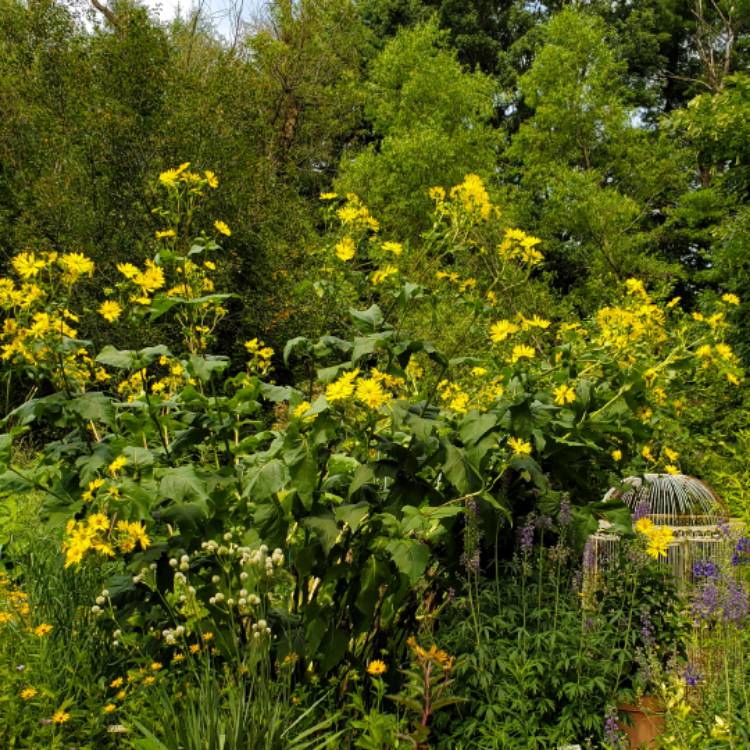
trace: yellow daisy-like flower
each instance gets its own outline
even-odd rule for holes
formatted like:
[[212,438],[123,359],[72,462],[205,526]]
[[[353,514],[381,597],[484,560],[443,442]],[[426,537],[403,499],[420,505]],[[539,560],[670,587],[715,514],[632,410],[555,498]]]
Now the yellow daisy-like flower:
[[392,241],[387,241],[382,243],[382,249],[386,252],[390,253],[397,257],[401,255],[403,251],[403,247],[401,243],[396,242]]
[[20,692],[20,696],[22,700],[30,700],[36,696],[38,692],[36,688],[31,687],[27,687]]
[[94,263],[87,257],[81,253],[66,253],[59,257],[58,261],[60,265],[64,270],[69,279],[73,281],[84,275],[92,276],[94,269]]
[[214,638],[214,636],[213,632],[209,631],[205,633],[204,633],[202,637],[203,642],[208,642]]
[[575,390],[567,384],[562,384],[554,389],[555,404],[559,405],[563,405],[575,402],[576,398]]
[[117,708],[115,704],[111,703],[110,703],[106,705],[102,709],[105,714],[110,714],[115,712]]
[[204,174],[207,182],[208,186],[213,189],[217,188],[219,183],[218,179],[213,171],[209,170],[205,170]]
[[110,683],[110,687],[114,688],[118,688],[122,686],[124,682],[123,678],[121,677],[117,677]]
[[130,280],[134,279],[140,272],[138,268],[134,265],[130,263],[118,263],[116,267],[120,273]]
[[622,460],[623,455],[621,450],[619,449],[615,449],[613,450],[612,450],[610,455],[614,460],[618,462]]
[[214,228],[221,234],[228,237],[231,236],[231,231],[228,225],[224,222],[220,220],[216,220],[213,224]]
[[155,662],[151,663],[150,668],[153,671],[158,671],[162,669],[163,665],[162,663],[158,662]]
[[326,400],[331,403],[348,399],[354,394],[354,383],[359,373],[359,368],[344,374],[335,381],[328,385],[325,392]]
[[37,275],[46,265],[45,260],[36,256],[34,252],[25,252],[17,255],[12,259],[12,264],[15,270],[22,279],[29,279]]
[[324,201],[328,201],[335,200],[339,195],[335,192],[324,192],[319,195],[320,200]]
[[511,448],[513,455],[520,455],[518,456],[530,455],[532,451],[532,447],[531,443],[520,438],[519,438],[513,436],[508,439],[507,444],[509,448]]
[[533,359],[535,355],[535,350],[530,346],[521,344],[514,346],[511,355],[511,363],[515,363],[523,358]]
[[674,538],[674,533],[671,528],[664,526],[655,526],[647,536],[648,542],[646,553],[653,558],[658,560],[661,557],[666,557],[670,546]]
[[679,467],[673,464],[668,464],[665,466],[665,470],[667,473],[675,475],[680,473]]
[[113,460],[108,467],[108,471],[110,475],[114,476],[128,463],[126,458],[123,456],[119,456]]
[[173,229],[166,230],[156,231],[155,235],[156,239],[165,239],[172,238],[176,236],[176,231]]
[[730,293],[725,293],[721,299],[726,303],[732,305],[738,306],[740,303],[740,298],[736,294]]
[[377,270],[372,274],[371,281],[372,285],[379,285],[390,277],[398,274],[398,269],[392,265],[387,265],[382,268]]
[[356,390],[356,396],[358,400],[362,402],[369,408],[374,410],[385,404],[391,399],[391,395],[381,387],[380,383],[375,380],[371,379],[369,380],[361,380],[358,384]]
[[507,320],[500,320],[493,324],[490,329],[490,338],[495,343],[502,343],[510,336],[520,331],[519,326]]
[[146,686],[152,685],[156,682],[156,678],[154,676],[150,675],[146,677],[145,677],[142,683]]
[[644,517],[639,519],[635,522],[634,527],[636,531],[642,534],[647,535],[653,530],[654,526],[653,522],[648,518]]
[[53,625],[47,623],[43,623],[34,628],[34,634],[39,637],[47,636],[53,629]]
[[67,722],[70,718],[70,714],[62,710],[57,710],[51,718],[52,723],[58,724],[62,724]]
[[106,300],[100,304],[98,310],[99,314],[107,321],[111,323],[117,320],[120,316],[122,312],[122,308],[115,300]]
[[368,664],[367,669],[368,674],[372,676],[379,676],[383,674],[387,671],[387,665],[381,660],[373,660]]
[[302,418],[305,414],[311,407],[311,403],[308,401],[303,401],[295,407],[292,413],[294,418]]
[[337,258],[343,262],[346,262],[355,257],[356,247],[354,241],[350,236],[345,236],[335,247],[335,253]]

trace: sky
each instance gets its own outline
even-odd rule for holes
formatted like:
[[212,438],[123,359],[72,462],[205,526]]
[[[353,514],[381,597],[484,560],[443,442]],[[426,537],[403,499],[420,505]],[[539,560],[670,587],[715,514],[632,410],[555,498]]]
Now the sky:
[[[233,21],[239,10],[244,21],[250,21],[259,11],[263,7],[264,0],[203,0],[204,12],[213,22],[219,32],[225,35],[229,33],[233,25]],[[170,21],[177,15],[184,17],[198,4],[196,0],[142,0],[144,4],[158,14],[162,21]]]

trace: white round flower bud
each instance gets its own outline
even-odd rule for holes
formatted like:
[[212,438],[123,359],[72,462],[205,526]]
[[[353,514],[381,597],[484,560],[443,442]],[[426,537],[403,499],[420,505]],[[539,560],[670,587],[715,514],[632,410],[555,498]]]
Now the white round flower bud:
[[102,605],[106,603],[106,598],[102,596],[98,596],[95,600],[97,605]]
[[213,575],[211,579],[212,583],[217,584],[220,582],[220,577],[217,575]]
[[170,558],[169,563],[170,566],[174,568],[175,568],[178,566],[178,562],[176,558]]

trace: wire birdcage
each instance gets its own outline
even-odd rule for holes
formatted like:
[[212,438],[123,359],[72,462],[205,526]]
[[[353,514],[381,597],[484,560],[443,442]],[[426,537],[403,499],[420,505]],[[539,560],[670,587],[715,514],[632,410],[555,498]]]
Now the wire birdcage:
[[[670,567],[680,583],[691,581],[694,562],[710,561],[725,565],[732,552],[732,535],[730,531],[726,508],[716,492],[707,484],[696,478],[680,474],[647,474],[624,478],[622,486],[610,488],[604,497],[604,501],[617,499],[626,504],[636,518],[647,517],[656,525],[665,525],[671,527],[674,537],[665,556],[659,560]],[[606,555],[613,554],[621,538],[611,531],[609,524],[601,523],[599,530],[589,538],[588,552],[590,565],[596,573]]]

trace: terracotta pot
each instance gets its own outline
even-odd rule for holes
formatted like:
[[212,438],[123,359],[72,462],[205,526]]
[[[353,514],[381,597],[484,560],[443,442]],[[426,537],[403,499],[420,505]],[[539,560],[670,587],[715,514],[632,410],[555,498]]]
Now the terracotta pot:
[[641,696],[636,705],[626,704],[619,706],[620,712],[626,714],[628,719],[623,728],[627,735],[631,748],[640,750],[644,748],[651,748],[655,746],[654,740],[664,732],[664,708],[662,703],[656,698],[652,696]]

